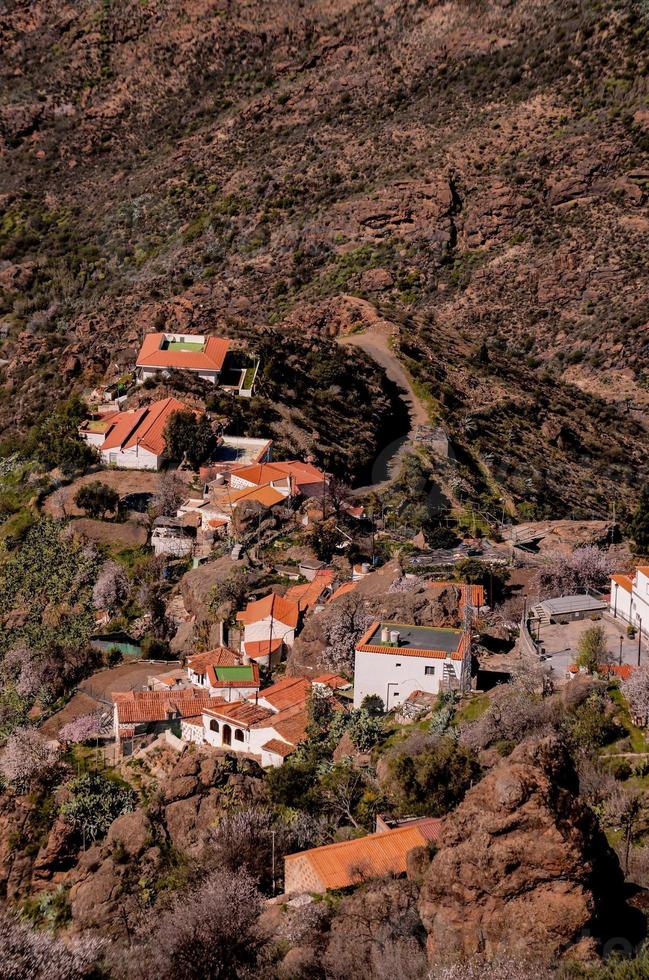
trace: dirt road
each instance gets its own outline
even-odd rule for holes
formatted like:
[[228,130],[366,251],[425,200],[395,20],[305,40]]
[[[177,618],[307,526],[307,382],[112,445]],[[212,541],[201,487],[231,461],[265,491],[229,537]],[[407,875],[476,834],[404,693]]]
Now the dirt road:
[[373,466],[371,484],[354,489],[354,493],[359,496],[372,491],[379,491],[386,488],[397,475],[403,458],[411,447],[416,427],[430,425],[429,413],[426,406],[413,389],[408,374],[390,346],[389,340],[392,335],[391,331],[374,324],[368,331],[338,338],[341,344],[360,348],[385,370],[387,376],[401,391],[401,397],[406,407],[410,423],[410,431],[386,445],[377,456]]

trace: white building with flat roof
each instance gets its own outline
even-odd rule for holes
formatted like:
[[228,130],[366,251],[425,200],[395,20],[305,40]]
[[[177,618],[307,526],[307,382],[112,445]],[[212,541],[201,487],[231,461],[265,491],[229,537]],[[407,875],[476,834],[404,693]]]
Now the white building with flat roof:
[[380,697],[387,711],[401,705],[415,690],[436,694],[441,691],[462,689],[470,674],[470,635],[461,630],[418,626],[409,624],[385,623],[374,621],[357,645],[355,651],[354,690],[354,707],[359,707],[366,696],[373,695]]

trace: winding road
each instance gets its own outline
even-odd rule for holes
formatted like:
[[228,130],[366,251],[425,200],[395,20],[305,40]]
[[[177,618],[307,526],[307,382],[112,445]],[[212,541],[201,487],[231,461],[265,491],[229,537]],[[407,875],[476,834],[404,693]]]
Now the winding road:
[[401,462],[414,440],[415,432],[418,426],[430,426],[430,419],[426,406],[413,389],[407,372],[389,345],[390,337],[394,335],[392,331],[377,324],[362,332],[338,338],[340,344],[360,348],[385,370],[387,377],[398,386],[409,417],[409,431],[383,448],[374,462],[372,475],[375,482],[363,487],[355,488],[354,493],[359,496],[369,492],[384,489],[392,482],[398,472]]

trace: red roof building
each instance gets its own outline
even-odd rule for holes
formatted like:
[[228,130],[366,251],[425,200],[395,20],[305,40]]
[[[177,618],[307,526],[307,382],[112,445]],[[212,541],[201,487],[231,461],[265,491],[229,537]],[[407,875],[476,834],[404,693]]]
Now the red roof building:
[[99,429],[93,420],[83,423],[79,430],[80,435],[90,444],[98,449],[102,462],[108,465],[115,465],[121,468],[144,469],[159,469],[166,447],[164,433],[171,416],[176,412],[189,410],[187,406],[172,396],[139,409],[112,414],[107,421],[102,419]]
[[226,339],[186,334],[158,333],[146,334],[137,358],[138,379],[141,383],[161,371],[184,370],[196,373],[202,378],[214,383],[218,381],[231,343]]

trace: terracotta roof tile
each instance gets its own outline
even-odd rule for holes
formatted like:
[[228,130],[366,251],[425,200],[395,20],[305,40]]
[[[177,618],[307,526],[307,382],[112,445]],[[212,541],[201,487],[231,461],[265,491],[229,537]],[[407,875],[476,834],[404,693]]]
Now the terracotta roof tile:
[[347,594],[355,590],[358,586],[358,582],[350,580],[341,584],[328,599],[328,604]]
[[234,507],[244,502],[255,501],[267,507],[272,507],[286,500],[286,495],[269,485],[258,487],[253,487],[230,491],[230,498],[232,506]]
[[186,405],[174,398],[170,397],[135,411],[120,413],[115,417],[103,443],[99,448],[104,451],[118,448],[123,450],[139,446],[158,456],[162,455],[165,449],[164,430],[173,412],[190,410]]
[[624,589],[626,592],[631,593],[633,586],[633,581],[628,575],[620,574],[615,574],[611,576],[612,581]]
[[234,722],[243,727],[257,727],[268,719],[274,717],[274,713],[268,709],[245,700],[241,700],[228,703],[224,701],[221,705],[206,709],[205,714]]
[[271,617],[289,627],[296,628],[299,620],[299,608],[297,604],[286,599],[275,593],[270,593],[269,595],[248,604],[245,609],[237,614],[237,620],[245,625],[257,622]]
[[211,650],[190,656],[187,660],[187,666],[196,672],[200,672],[209,666],[218,667],[237,666],[240,662],[240,657],[234,651],[222,646]]
[[201,370],[221,371],[230,345],[229,340],[213,337],[207,337],[202,351],[185,351],[174,349],[161,350],[161,345],[166,335],[162,333],[153,333],[145,336],[136,362],[137,366],[146,366],[160,368],[170,368],[190,370]]
[[270,640],[254,641],[244,641],[243,645],[246,656],[252,660],[261,659],[267,657],[281,649],[283,645],[283,640],[281,637]]
[[316,605],[322,594],[330,583],[333,581],[334,574],[333,570],[324,569],[317,571],[314,579],[308,583],[292,586],[287,590],[285,598],[298,603],[300,611],[304,612]]
[[259,692],[259,697],[267,701],[277,711],[293,706],[304,704],[308,698],[311,690],[311,681],[305,677],[286,677]]
[[371,834],[361,838],[328,845],[289,855],[284,859],[288,878],[291,862],[308,862],[316,879],[324,890],[347,887],[369,879],[391,874],[403,874],[406,870],[406,858],[409,851],[437,839],[441,820],[433,818],[427,818],[385,832]]
[[286,742],[273,738],[263,745],[261,749],[270,752],[285,758],[295,750],[295,746]]
[[226,702],[220,697],[210,697],[207,693],[190,688],[176,691],[144,692],[131,691],[113,693],[112,697],[116,706],[118,724],[139,724],[167,720],[170,716],[184,718],[197,715],[207,708],[214,707]]
[[[457,647],[452,650],[437,649],[425,647],[405,646],[396,646],[368,642],[382,625],[395,629],[407,629],[412,628],[401,624],[381,623],[375,620],[356,645],[356,651],[404,657],[419,657],[437,659],[451,659],[457,661],[463,660],[466,651],[468,640],[467,634],[459,630],[440,629],[436,632],[443,633],[452,633],[458,635]],[[431,627],[412,627],[418,630],[431,629],[431,635],[435,628]]]

